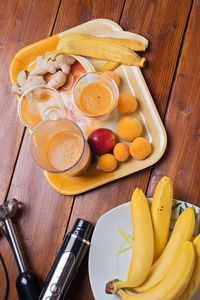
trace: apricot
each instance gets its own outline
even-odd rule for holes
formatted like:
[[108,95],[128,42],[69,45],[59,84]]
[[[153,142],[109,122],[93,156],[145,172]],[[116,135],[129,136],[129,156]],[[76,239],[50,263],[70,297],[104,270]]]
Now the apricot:
[[117,132],[120,138],[121,138],[127,141],[132,141],[137,137],[139,137],[142,133],[142,126],[141,122],[138,119],[128,116],[124,117],[118,122],[117,128]]
[[119,96],[118,103],[118,111],[122,114],[129,114],[135,112],[137,108],[137,102],[136,97],[129,93],[124,93]]
[[122,143],[117,143],[114,148],[113,153],[115,157],[119,162],[123,162],[127,160],[129,156],[129,148],[126,144]]
[[120,78],[119,77],[115,72],[111,71],[110,71],[103,72],[109,76],[116,82],[117,86],[121,85],[120,84]]
[[103,155],[99,157],[98,164],[99,168],[103,171],[106,172],[110,172],[114,171],[117,167],[117,161],[114,155],[113,155],[109,153],[105,154],[103,154]]
[[132,142],[129,148],[130,153],[132,157],[138,160],[142,160],[149,156],[150,155],[152,151],[152,147],[148,140],[142,137],[138,137]]

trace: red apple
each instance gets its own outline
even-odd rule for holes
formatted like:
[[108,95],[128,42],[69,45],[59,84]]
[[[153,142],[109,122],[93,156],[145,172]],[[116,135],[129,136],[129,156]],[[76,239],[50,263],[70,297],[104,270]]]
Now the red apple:
[[112,151],[115,145],[115,136],[113,132],[109,129],[103,128],[98,128],[91,133],[88,138],[88,143],[90,144],[91,148],[92,151],[99,155],[107,153]]

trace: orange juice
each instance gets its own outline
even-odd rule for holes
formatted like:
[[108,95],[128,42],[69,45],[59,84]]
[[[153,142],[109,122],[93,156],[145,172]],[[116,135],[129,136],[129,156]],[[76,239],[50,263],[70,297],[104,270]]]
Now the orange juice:
[[111,113],[116,108],[119,96],[119,91],[117,85],[113,79],[104,73],[98,72],[90,72],[83,75],[78,79],[74,85],[72,92],[72,98],[75,108],[82,114],[89,118],[94,118],[98,119],[108,117]]
[[105,114],[110,111],[113,105],[113,97],[112,93],[109,88],[105,85],[101,83],[95,82],[94,82],[85,86],[80,95],[80,97],[78,107],[80,110],[87,114],[94,115],[101,115]]
[[40,167],[49,172],[56,173],[64,172],[68,175],[76,175],[81,173],[89,166],[91,157],[89,145],[85,139],[81,130],[75,123],[67,119],[59,119],[55,120],[47,120],[40,123],[33,131],[31,137],[30,148],[32,156],[35,161]]
[[41,87],[36,87],[31,89],[24,93],[20,99],[18,107],[18,112],[21,119],[25,125],[32,129],[38,125],[43,119],[49,119],[55,111],[60,115],[64,115],[64,105],[61,97],[57,91],[53,89],[43,86],[39,86]]
[[48,155],[49,162],[57,169],[60,170],[64,170],[69,168],[73,166],[79,159],[82,153],[83,149],[83,138],[75,133],[65,132],[56,135],[50,140],[47,151]]

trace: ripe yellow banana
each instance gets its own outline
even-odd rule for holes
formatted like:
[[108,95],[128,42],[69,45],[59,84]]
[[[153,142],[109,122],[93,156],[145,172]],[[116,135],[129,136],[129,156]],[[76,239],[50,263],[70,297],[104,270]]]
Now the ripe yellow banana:
[[172,206],[173,192],[173,185],[172,181],[168,176],[167,178],[166,176],[161,179],[156,187],[153,198],[151,209],[151,213],[154,233],[154,261],[156,261],[163,251],[167,243],[168,239],[170,224],[171,210]]
[[111,44],[116,44],[125,46],[135,51],[145,51],[145,50],[147,47],[147,45],[139,41],[133,40],[131,39],[117,38],[101,37],[87,34],[75,33],[70,33],[72,34],[67,34],[61,38],[58,44],[57,48],[65,48],[67,42],[68,43],[69,43],[75,40],[79,41],[84,40],[88,40],[88,39],[96,41],[104,42],[108,42]]
[[193,209],[187,207],[181,214],[178,219],[175,225],[174,229],[170,238],[164,250],[159,258],[152,267],[150,275],[147,279],[142,285],[135,288],[137,291],[142,292],[146,291],[150,289],[160,282],[169,271],[172,266],[175,262],[177,258],[177,252],[186,240],[191,240],[194,231],[195,223],[195,217]]
[[153,255],[153,244],[154,246],[153,237],[153,231],[151,217],[148,202],[142,190],[137,188],[136,188],[133,193],[131,201],[131,208],[133,227],[133,231],[134,243],[131,262],[128,274],[127,281],[114,281],[107,283],[106,288],[106,293],[115,293],[119,289],[127,287],[132,287],[137,286],[144,282],[148,275],[150,271],[152,265]]
[[53,52],[56,55],[63,53],[68,54],[80,55],[87,56],[99,59],[121,63],[127,65],[133,65],[143,67],[145,59],[146,58],[142,58],[129,48],[123,45],[116,43],[112,43],[108,41],[102,40],[103,38],[94,39],[92,38],[75,38],[67,39],[65,35],[58,43],[57,50]]
[[116,62],[108,62],[102,66],[98,71],[100,72],[113,71],[117,68],[120,64]]
[[185,289],[189,282],[191,277],[194,266],[195,259],[195,255],[193,246],[191,242],[186,241],[183,245],[178,252],[178,256],[176,262],[172,266],[172,267],[168,273],[158,284],[148,291],[140,294],[131,293],[131,292],[125,293],[127,292],[121,289],[117,291],[117,294],[121,296],[123,300],[174,300],[179,296],[183,289]]
[[194,239],[193,243],[195,251],[195,263],[193,272],[189,283],[184,291],[177,300],[189,300],[195,293],[199,287],[200,285],[200,234]]

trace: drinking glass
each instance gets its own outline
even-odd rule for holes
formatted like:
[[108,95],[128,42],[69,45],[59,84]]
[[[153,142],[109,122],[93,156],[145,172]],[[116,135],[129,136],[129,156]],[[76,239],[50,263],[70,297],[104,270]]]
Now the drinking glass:
[[[73,87],[72,92],[72,97],[73,103],[77,111],[85,116],[89,118],[101,119],[106,118],[114,111],[117,105],[119,96],[119,90],[117,85],[115,81],[111,77],[104,73],[98,72],[90,72],[81,76],[76,82]],[[84,102],[83,102],[83,92],[84,94]]]
[[28,128],[32,129],[43,120],[52,119],[65,116],[65,112],[64,105],[62,98],[58,92],[54,88],[43,86],[38,86],[30,89],[24,92],[19,101],[18,106],[18,112],[20,119]]

